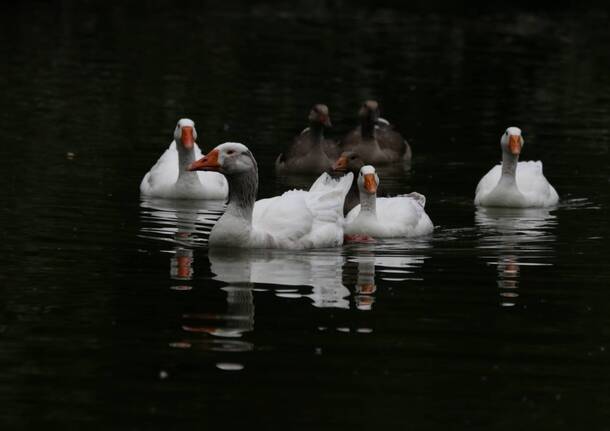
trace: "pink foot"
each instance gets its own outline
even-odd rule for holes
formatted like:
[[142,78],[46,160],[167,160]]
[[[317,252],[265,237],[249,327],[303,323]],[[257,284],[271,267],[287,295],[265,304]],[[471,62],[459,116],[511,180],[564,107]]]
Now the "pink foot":
[[358,234],[354,234],[356,235],[344,235],[344,242],[347,243],[373,243],[377,241],[372,237],[368,235]]

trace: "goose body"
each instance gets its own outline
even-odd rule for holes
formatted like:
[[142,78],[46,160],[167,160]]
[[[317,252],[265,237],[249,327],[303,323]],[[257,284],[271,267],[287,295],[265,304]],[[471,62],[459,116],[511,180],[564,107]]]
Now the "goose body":
[[338,156],[339,148],[337,142],[324,138],[324,129],[331,126],[329,113],[327,105],[317,104],[311,110],[308,118],[310,125],[294,138],[291,147],[277,157],[275,164],[276,172],[283,175],[290,174],[313,174],[318,175],[329,170],[335,158]]
[[373,167],[368,165],[362,167],[357,181],[360,192],[360,203],[349,212],[346,218],[345,235],[368,235],[375,238],[408,237],[418,236],[430,233],[434,228],[431,220],[424,210],[425,204],[425,197],[419,193],[383,198],[377,198],[376,193],[379,180]]
[[502,156],[502,164],[494,166],[478,183],[475,194],[475,205],[487,207],[501,207],[524,208],[547,207],[556,205],[559,200],[557,192],[544,176],[542,161],[531,161],[519,162],[518,160],[523,144],[523,139],[521,135],[521,130],[515,127],[509,127],[506,131],[501,140]]
[[256,161],[246,146],[238,143],[224,143],[217,147],[207,155],[191,165],[191,170],[215,170],[225,175],[229,184],[230,194],[227,209],[212,229],[209,240],[210,247],[270,248],[293,249],[319,248],[340,246],[343,241],[343,202],[352,182],[352,175],[349,174],[339,179],[334,179],[325,173],[316,180],[308,191],[298,190],[291,190],[279,196],[255,201],[258,185],[258,177]]
[[362,158],[367,163],[379,165],[402,161],[403,162],[410,162],[412,155],[411,148],[404,138],[393,128],[389,122],[379,116],[379,107],[376,101],[369,100],[364,102],[359,112],[360,126],[347,134],[342,143],[343,150],[351,150],[357,152]]
[[152,168],[144,176],[140,185],[140,191],[142,196],[167,199],[198,199],[223,200],[227,198],[228,192],[228,185],[226,179],[221,175],[215,172],[188,172],[187,167],[203,155],[195,141],[196,133],[193,122],[188,119],[181,119],[177,124],[174,134],[174,140]]

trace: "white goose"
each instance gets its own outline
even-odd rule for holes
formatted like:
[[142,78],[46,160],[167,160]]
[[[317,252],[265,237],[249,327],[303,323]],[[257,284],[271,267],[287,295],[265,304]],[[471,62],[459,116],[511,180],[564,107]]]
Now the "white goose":
[[293,190],[276,197],[255,201],[258,187],[258,173],[257,164],[250,150],[244,144],[227,142],[218,146],[205,156],[191,165],[189,170],[208,170],[221,172],[227,178],[229,185],[229,201],[225,212],[211,230],[209,241],[209,246],[298,249],[330,247],[340,246],[343,241],[343,203],[352,181],[353,175],[349,174],[336,181],[324,172],[314,183],[309,191]]
[[213,172],[189,172],[186,168],[193,162],[203,155],[195,142],[197,138],[194,122],[189,119],[179,119],[174,132],[174,140],[152,168],[143,178],[140,187],[141,195],[155,198],[174,199],[202,199],[219,200],[226,199],[228,192],[228,186],[225,178],[220,174]]
[[347,214],[346,219],[347,224],[345,230],[345,235],[354,235],[363,234],[378,238],[401,237],[409,237],[422,235],[432,232],[434,228],[431,220],[424,210],[425,202],[425,197],[418,193],[385,198],[377,198],[376,194],[379,183],[379,179],[373,166],[366,165],[361,168],[357,181],[360,195],[360,204],[355,207]]
[[544,207],[556,205],[559,199],[557,192],[544,176],[542,162],[535,161],[517,162],[524,143],[520,128],[514,127],[509,127],[501,138],[502,158],[502,163],[493,167],[479,182],[476,190],[474,203],[479,206],[490,207],[511,207],[515,208]]

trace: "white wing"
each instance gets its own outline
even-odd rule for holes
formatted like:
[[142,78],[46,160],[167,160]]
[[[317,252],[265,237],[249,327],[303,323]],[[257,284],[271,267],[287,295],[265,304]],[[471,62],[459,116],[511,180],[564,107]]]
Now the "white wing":
[[287,248],[312,248],[338,245],[342,244],[343,230],[342,225],[343,219],[342,212],[343,202],[352,182],[353,174],[348,174],[337,180],[324,173],[314,183],[309,191],[295,190],[289,191],[280,196],[256,201],[253,212],[253,225],[252,240],[255,246]]

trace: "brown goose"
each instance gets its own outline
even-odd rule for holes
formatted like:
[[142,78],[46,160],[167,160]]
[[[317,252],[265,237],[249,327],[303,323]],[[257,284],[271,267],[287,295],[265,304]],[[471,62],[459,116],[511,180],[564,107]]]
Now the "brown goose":
[[309,126],[305,129],[296,137],[295,137],[291,146],[288,150],[278,156],[275,163],[276,172],[280,174],[320,174],[329,170],[340,151],[337,142],[324,138],[324,127],[331,127],[331,124],[328,107],[323,104],[317,104],[312,107],[308,117]]
[[388,121],[380,117],[380,112],[378,103],[373,100],[367,100],[362,105],[359,112],[360,126],[348,133],[342,143],[342,149],[356,151],[366,163],[380,165],[400,161],[410,161],[412,156],[410,147],[406,140],[398,133]]

